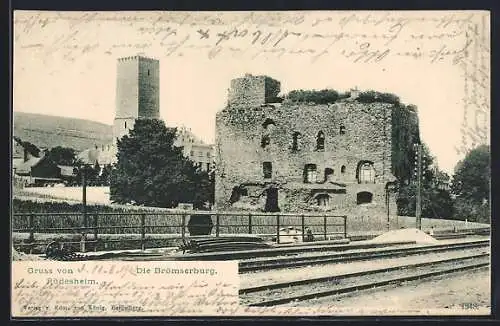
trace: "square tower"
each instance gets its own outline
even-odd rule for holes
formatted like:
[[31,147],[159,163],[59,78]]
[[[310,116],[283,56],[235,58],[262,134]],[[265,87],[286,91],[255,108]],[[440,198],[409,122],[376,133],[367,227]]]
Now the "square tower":
[[231,85],[228,96],[228,102],[229,106],[243,106],[250,107],[257,106],[274,101],[280,92],[280,82],[268,76],[254,76],[250,74],[247,74],[243,77],[231,80]]
[[133,56],[118,59],[117,66],[116,101],[116,110],[113,130],[115,139],[120,138],[124,135],[128,134],[129,130],[133,128],[135,120],[139,118],[151,119],[155,119],[159,118],[159,61],[157,60],[140,56]]

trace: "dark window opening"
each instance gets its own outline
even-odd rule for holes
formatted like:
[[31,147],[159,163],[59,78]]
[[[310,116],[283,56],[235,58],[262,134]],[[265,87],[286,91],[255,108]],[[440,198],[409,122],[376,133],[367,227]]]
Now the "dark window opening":
[[366,192],[359,192],[357,195],[357,203],[358,205],[363,204],[371,203],[372,201],[373,194],[365,191]]
[[125,120],[124,124],[125,130],[127,127],[127,122]]
[[263,174],[266,179],[272,178],[272,163],[270,162],[263,162]]
[[150,74],[150,70],[148,68],[147,73],[148,77]]
[[333,180],[332,179],[334,174],[334,170],[330,168],[325,168],[324,175],[324,180],[325,182]]
[[230,203],[233,203],[239,201],[242,196],[248,196],[248,192],[246,188],[239,186],[237,186],[233,188],[230,200]]
[[264,121],[263,125],[262,125],[265,130],[270,130],[274,127],[275,127],[276,124],[272,119],[268,118]]
[[267,135],[263,136],[262,137],[261,142],[261,146],[262,148],[266,148],[269,144],[270,146],[270,137]]
[[321,131],[319,131],[317,135],[316,142],[316,150],[317,150],[321,151],[325,149],[325,137],[323,132]]
[[292,138],[293,136],[292,143],[292,150],[294,151],[298,151],[300,148],[300,140],[301,134],[298,132],[294,132]]
[[358,183],[375,183],[375,170],[373,166],[373,162],[367,161],[362,161],[358,163],[357,173],[357,177]]
[[345,173],[346,171],[346,167],[344,164],[341,168],[341,173]]
[[345,134],[346,130],[345,126],[341,125],[340,128],[340,134],[343,135]]
[[326,194],[321,194],[316,197],[317,205],[320,206],[329,206],[329,204],[330,196]]
[[315,183],[316,181],[316,165],[314,164],[306,164],[304,170],[304,183]]
[[209,171],[210,169],[210,163],[206,163],[206,170]]
[[266,198],[265,209],[264,207],[265,212],[278,212],[280,211],[278,203],[278,189],[276,188],[270,188],[266,190]]

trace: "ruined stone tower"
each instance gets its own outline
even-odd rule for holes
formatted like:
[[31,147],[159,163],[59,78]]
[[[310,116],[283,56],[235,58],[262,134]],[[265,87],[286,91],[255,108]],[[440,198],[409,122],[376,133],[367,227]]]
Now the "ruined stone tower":
[[118,59],[117,66],[116,105],[116,111],[113,131],[115,139],[119,139],[126,134],[133,128],[135,120],[139,118],[159,118],[159,61],[141,56],[132,56]]
[[309,101],[285,101],[273,104],[272,97],[279,93],[280,82],[269,77],[248,75],[231,81],[228,105],[216,114],[216,180],[215,201],[217,210],[242,210],[276,212],[332,211],[353,216],[371,216],[385,226],[387,212],[396,213],[396,199],[388,193],[389,185],[397,180],[404,182],[412,176],[412,145],[419,142],[418,116],[416,107],[377,99],[370,101],[358,97],[361,93],[355,90],[350,92],[348,97],[340,97],[332,103],[319,104]]

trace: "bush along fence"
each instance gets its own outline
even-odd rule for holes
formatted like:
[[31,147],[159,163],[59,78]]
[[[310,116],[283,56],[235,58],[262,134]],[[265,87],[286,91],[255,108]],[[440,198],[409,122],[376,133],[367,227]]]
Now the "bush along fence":
[[55,239],[59,239],[65,246],[70,246],[73,250],[83,252],[100,248],[109,248],[108,243],[126,241],[136,243],[133,247],[142,249],[158,247],[160,240],[182,240],[187,237],[206,236],[220,237],[225,235],[248,234],[264,237],[270,237],[278,243],[285,237],[301,237],[304,242],[312,239],[347,238],[347,216],[343,215],[240,212],[183,211],[171,212],[109,213],[90,212],[86,214],[78,213],[13,213],[13,232],[27,235],[26,239],[17,245],[22,251],[31,252],[34,247],[48,244]]

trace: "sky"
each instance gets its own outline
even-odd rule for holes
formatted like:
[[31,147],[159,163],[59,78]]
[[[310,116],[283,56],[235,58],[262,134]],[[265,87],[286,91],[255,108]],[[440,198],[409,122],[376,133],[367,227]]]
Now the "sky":
[[[464,115],[470,125],[479,104],[470,104],[468,95],[472,90],[489,95],[489,89],[481,90],[465,76],[473,70],[455,62],[468,38],[460,13],[399,14],[365,13],[354,16],[350,12],[294,13],[287,14],[175,13],[50,13],[16,12],[14,31],[13,110],[87,119],[112,125],[115,111],[116,63],[118,58],[140,54],[160,60],[160,115],[168,126],[186,126],[208,143],[213,143],[215,136],[215,113],[225,107],[230,81],[247,73],[268,75],[280,81],[282,94],[294,89],[317,89],[332,88],[342,92],[354,88],[394,93],[406,104],[418,106],[421,137],[436,158],[440,168],[449,173],[464,155],[455,149],[462,144]],[[477,46],[465,54],[484,65],[490,59]],[[489,79],[489,66],[484,69]],[[481,23],[479,19],[467,19]],[[487,115],[489,120],[489,97]]]

